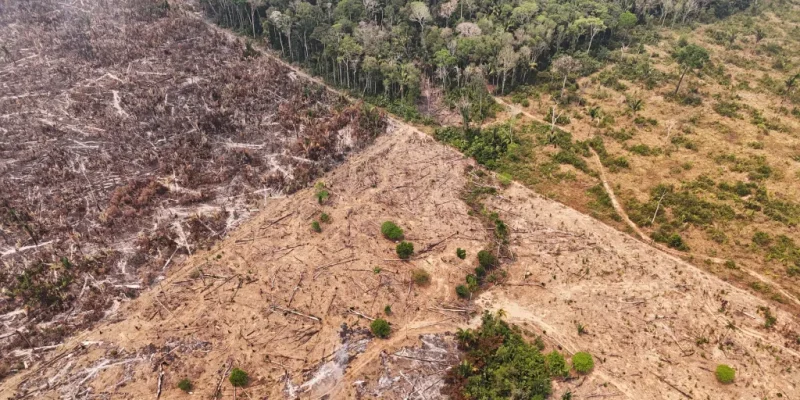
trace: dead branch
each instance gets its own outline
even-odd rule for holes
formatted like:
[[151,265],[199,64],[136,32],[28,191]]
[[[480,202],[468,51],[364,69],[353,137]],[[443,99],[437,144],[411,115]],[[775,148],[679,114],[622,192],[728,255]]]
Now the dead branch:
[[321,319],[317,317],[310,315],[301,313],[295,310],[291,309],[284,308],[273,304],[271,307],[273,310],[277,310],[282,311],[286,313],[289,313],[307,318],[313,320],[317,322],[321,322]]
[[374,321],[375,319],[357,311],[351,309],[347,311],[350,313],[361,317],[362,317],[371,321]]
[[456,232],[439,241],[430,244],[416,254],[422,254],[430,251],[437,246],[444,242],[448,240],[459,233],[457,230]]

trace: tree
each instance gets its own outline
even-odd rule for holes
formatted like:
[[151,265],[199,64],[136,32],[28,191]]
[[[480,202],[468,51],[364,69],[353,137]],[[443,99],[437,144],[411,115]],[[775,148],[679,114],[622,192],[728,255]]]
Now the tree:
[[462,117],[463,127],[465,133],[469,130],[470,113],[471,107],[472,109],[472,104],[466,96],[462,96],[462,97],[457,103],[457,107]]
[[292,58],[291,39],[291,30],[292,24],[291,17],[282,13],[276,10],[269,15],[269,20],[277,30],[282,52],[284,54],[284,48],[281,33],[284,33],[287,37],[289,46],[290,58]]
[[786,80],[784,89],[784,93],[786,98],[790,98],[796,89],[796,88],[800,82],[800,73],[797,73]]
[[519,60],[519,55],[515,53],[512,46],[506,44],[500,51],[497,56],[498,66],[499,70],[502,71],[503,75],[501,89],[501,94],[505,94],[504,88],[508,71],[509,71],[515,68]]
[[481,28],[477,24],[470,22],[462,22],[456,26],[456,30],[460,36],[467,38],[476,37],[482,34]]
[[681,69],[680,78],[673,95],[677,95],[685,75],[688,71],[701,69],[709,60],[709,53],[705,48],[693,44],[689,44],[678,49],[673,56],[677,61]]
[[423,2],[419,1],[409,3],[409,19],[416,22],[420,25],[420,35],[421,45],[424,51],[425,46],[424,41],[424,24],[432,18],[429,10],[427,5]]
[[594,17],[587,17],[578,19],[573,23],[576,28],[580,30],[588,30],[589,36],[590,34],[590,39],[587,51],[590,51],[592,46],[593,40],[597,33],[601,32],[607,28],[604,22],[600,18]]
[[533,1],[525,1],[518,6],[513,9],[511,15],[511,19],[519,25],[523,25],[527,23],[536,16],[537,12],[539,11],[539,7],[537,3]]
[[569,75],[577,71],[581,68],[581,62],[568,55],[565,55],[555,60],[552,65],[553,70],[557,72],[558,74],[563,75],[563,80],[561,92],[561,97],[563,97],[565,89],[566,82]]
[[634,14],[628,11],[626,11],[620,15],[617,22],[617,26],[619,30],[626,38],[630,36],[630,32],[632,28],[636,25],[638,21],[638,17]]

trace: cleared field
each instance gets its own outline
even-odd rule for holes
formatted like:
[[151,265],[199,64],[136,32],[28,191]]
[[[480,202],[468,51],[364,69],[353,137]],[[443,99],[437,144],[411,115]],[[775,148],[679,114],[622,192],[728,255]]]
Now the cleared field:
[[0,312],[1,375],[23,368],[22,361],[61,342],[61,337],[114,314],[121,300],[137,296],[139,291],[160,280],[171,267],[222,238],[261,207],[266,199],[302,188],[320,174],[341,162],[350,151],[361,147],[386,127],[382,115],[342,100],[317,85],[301,80],[289,69],[210,29],[203,21],[153,1],[62,2],[43,0],[3,2],[0,6],[0,40],[4,51],[0,59]]

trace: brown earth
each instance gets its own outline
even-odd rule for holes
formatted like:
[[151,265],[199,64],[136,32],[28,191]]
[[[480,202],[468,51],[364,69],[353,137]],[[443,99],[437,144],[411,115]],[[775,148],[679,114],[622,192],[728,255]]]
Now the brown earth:
[[[233,397],[233,388],[222,378],[231,365],[248,371],[254,380],[241,396],[291,398],[373,398],[382,393],[384,398],[435,398],[445,364],[432,348],[449,348],[446,333],[470,324],[452,288],[473,268],[475,254],[490,238],[479,219],[472,217],[459,195],[472,173],[465,173],[472,162],[414,129],[401,126],[322,179],[333,194],[326,204],[318,204],[311,188],[271,202],[266,210],[209,251],[197,254],[156,287],[120,308],[112,320],[61,345],[48,360],[4,382],[1,394],[45,398],[82,394],[100,398],[140,398],[156,395],[161,370],[163,398],[182,398],[175,383],[186,376],[194,382],[197,394],[212,395],[221,381],[222,398]],[[598,362],[595,371],[586,377],[556,383],[556,396],[568,390],[579,396],[618,395],[633,399],[690,397],[717,399],[767,397],[796,393],[799,377],[789,368],[800,360],[797,319],[780,310],[774,311],[779,323],[767,330],[758,308],[766,302],[571,209],[515,184],[489,199],[486,206],[499,212],[512,230],[511,249],[518,259],[505,265],[511,277],[506,284],[490,288],[476,302],[486,309],[503,308],[511,319],[569,354],[583,349],[594,353]],[[392,243],[380,236],[380,222],[391,218],[406,229],[406,239],[416,244],[417,253],[410,262],[396,261]],[[369,317],[379,316],[385,305],[391,305],[393,333],[388,340],[373,339],[365,331]],[[725,387],[716,382],[712,370],[721,362],[737,369],[737,383]],[[432,276],[431,286],[419,288],[410,283],[410,270],[424,267]],[[319,234],[311,232],[309,223],[323,211],[333,218]],[[441,344],[416,351],[422,336]],[[468,250],[467,262],[454,257],[457,246]],[[589,333],[579,336],[576,325],[583,324]],[[424,354],[416,360],[399,357]]]
[[[800,380],[792,367],[800,361],[798,318],[782,310],[772,310],[778,323],[768,330],[762,312],[770,304],[701,270],[515,183],[485,201],[511,227],[511,250],[517,260],[505,260],[509,279],[502,285],[487,288],[473,305],[457,299],[453,289],[475,265],[474,255],[493,238],[460,197],[467,184],[481,175],[470,160],[413,128],[393,121],[392,131],[321,179],[332,195],[324,204],[318,204],[313,188],[268,201],[264,209],[213,248],[199,251],[150,290],[112,310],[103,323],[56,346],[29,350],[27,368],[1,382],[0,398],[185,398],[175,385],[184,377],[193,380],[196,395],[251,398],[438,398],[444,372],[457,356],[450,331],[477,324],[480,309],[503,309],[511,320],[568,355],[584,349],[595,355],[596,368],[589,376],[555,382],[555,399],[570,390],[576,398],[682,399],[793,398]],[[393,243],[380,236],[380,223],[388,219],[398,222],[418,251],[410,261],[397,261]],[[374,339],[368,332],[369,319],[380,316],[388,304],[393,333],[387,340]],[[236,392],[227,381],[227,372],[234,366],[251,373],[251,385]],[[737,383],[725,386],[716,383],[712,370],[721,362],[737,369]],[[423,268],[433,276],[430,286],[419,287],[410,282],[411,270]],[[332,219],[314,234],[309,225],[325,211]],[[454,256],[457,247],[468,250],[466,262]],[[578,323],[586,328],[586,334],[578,334]]]

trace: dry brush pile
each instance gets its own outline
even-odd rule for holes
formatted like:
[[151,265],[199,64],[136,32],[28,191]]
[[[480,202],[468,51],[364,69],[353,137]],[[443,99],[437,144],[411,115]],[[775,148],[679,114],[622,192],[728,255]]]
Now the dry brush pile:
[[213,31],[201,21],[162,1],[104,0],[92,2],[14,1],[0,3],[0,288],[0,377],[25,365],[17,361],[34,357],[69,333],[107,316],[112,305],[154,282],[171,264],[219,239],[257,208],[260,199],[296,190],[336,164],[385,128],[384,116],[363,106],[350,104],[315,85],[297,79],[290,70]]

